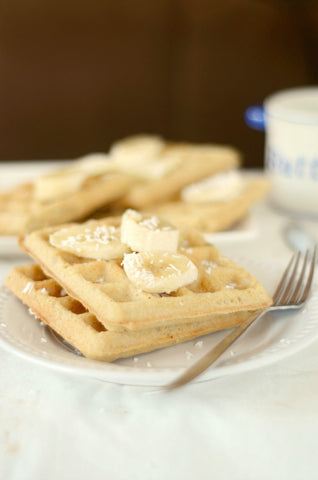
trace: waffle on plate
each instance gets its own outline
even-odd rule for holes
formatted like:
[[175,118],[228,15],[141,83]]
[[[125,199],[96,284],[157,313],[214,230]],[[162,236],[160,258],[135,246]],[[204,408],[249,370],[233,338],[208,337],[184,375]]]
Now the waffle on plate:
[[[263,309],[269,305],[270,298],[258,280],[241,267],[224,256],[213,246],[206,243],[199,234],[182,232],[164,223],[160,224],[157,216],[145,217],[137,212],[129,210],[121,217],[91,221],[78,225],[68,225],[64,227],[54,227],[31,233],[20,239],[21,248],[30,255],[46,274],[64,288],[69,295],[84,305],[86,309],[97,317],[99,321],[107,330],[122,331],[136,331],[162,326],[182,325],[203,318],[236,313]],[[130,247],[118,240],[118,234],[123,228],[124,219],[128,226],[128,232],[135,241]],[[175,241],[175,230],[180,234],[176,246]],[[156,247],[156,238],[161,239]],[[127,219],[132,221],[132,225],[127,223]],[[141,245],[146,245],[145,251]],[[150,240],[147,244],[147,236]]]
[[178,199],[174,201],[164,202],[141,209],[144,212],[151,212],[168,220],[180,228],[193,228],[205,233],[210,233],[228,230],[247,216],[250,210],[251,206],[266,195],[269,189],[269,182],[264,178],[253,178],[244,179],[244,185],[241,191],[232,198],[226,198],[221,200],[215,201],[208,200],[204,201],[187,201],[182,199]]
[[[64,222],[82,220],[100,208],[121,197],[134,180],[124,173],[112,173],[81,177],[82,183],[72,190],[68,190],[63,194],[59,194],[57,186],[52,188],[57,195],[44,198],[41,190],[41,195],[37,195],[37,181],[19,185],[11,190],[0,193],[0,235],[18,235],[42,228],[46,226],[59,224]],[[59,172],[59,181],[63,178],[69,179],[70,175],[66,169]],[[36,180],[43,181],[44,177]]]
[[123,172],[128,172],[138,180],[132,186],[118,202],[118,206],[125,208],[133,208],[140,209],[147,205],[155,204],[171,199],[178,195],[185,186],[209,176],[238,167],[241,163],[241,153],[233,147],[225,145],[209,144],[198,144],[186,142],[170,142],[154,135],[136,135],[116,142],[110,149],[110,156]]

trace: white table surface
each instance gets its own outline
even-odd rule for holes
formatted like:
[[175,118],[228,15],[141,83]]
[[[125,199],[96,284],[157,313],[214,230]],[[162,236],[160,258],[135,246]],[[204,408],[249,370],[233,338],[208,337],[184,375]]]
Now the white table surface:
[[[177,391],[167,393],[155,392],[149,388],[118,385],[56,371],[26,360],[2,347],[0,353],[0,479],[13,480],[67,479],[114,480],[188,479],[249,480],[305,480],[318,479],[318,339],[299,352],[263,367],[201,383],[191,384]],[[270,261],[272,256],[289,257],[290,251],[282,239],[282,230],[289,218],[274,211],[267,202],[262,202],[251,209],[257,232],[256,236],[221,242],[220,249],[233,258],[238,255],[262,256]],[[36,164],[28,163],[23,171],[14,165],[0,164],[0,187],[16,182],[48,168],[48,164]],[[21,257],[8,257],[0,251],[0,283],[14,265],[22,263]],[[311,228],[318,232],[318,224],[311,224]]]

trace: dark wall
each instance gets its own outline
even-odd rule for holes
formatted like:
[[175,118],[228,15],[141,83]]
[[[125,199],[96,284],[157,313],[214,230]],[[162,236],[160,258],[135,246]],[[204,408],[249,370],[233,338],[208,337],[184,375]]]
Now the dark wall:
[[233,144],[243,151],[246,166],[262,165],[264,134],[247,129],[243,120],[244,108],[253,103],[260,102],[271,92],[292,86],[318,83],[317,51],[318,43],[318,7],[316,1],[242,0],[44,0],[0,0],[0,160],[70,158],[92,151],[105,151],[114,140],[130,134],[145,132],[159,133],[169,139]]

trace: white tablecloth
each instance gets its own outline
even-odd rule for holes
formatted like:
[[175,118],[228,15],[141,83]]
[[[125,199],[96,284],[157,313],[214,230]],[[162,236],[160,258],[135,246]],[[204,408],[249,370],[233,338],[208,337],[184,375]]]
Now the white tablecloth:
[[[191,384],[179,390],[167,393],[159,392],[148,388],[118,385],[55,371],[22,358],[0,347],[0,478],[8,480],[54,480],[58,478],[70,480],[139,479],[167,479],[269,480],[305,480],[318,478],[318,340],[314,340],[309,346],[299,352],[263,367],[201,383]],[[253,218],[257,219],[258,237],[241,239],[235,243],[224,242],[222,251],[266,256],[269,262],[273,254],[288,257],[290,252],[282,239],[281,231],[288,218],[271,210],[265,201],[253,208]],[[0,280],[1,284],[13,265],[21,263],[21,258],[8,258],[4,255],[0,260]]]

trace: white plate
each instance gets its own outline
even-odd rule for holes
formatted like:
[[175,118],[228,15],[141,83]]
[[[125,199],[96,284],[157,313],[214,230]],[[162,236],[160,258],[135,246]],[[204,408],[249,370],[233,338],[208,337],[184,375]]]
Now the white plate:
[[257,227],[253,213],[249,213],[246,217],[232,227],[231,229],[223,231],[212,233],[207,233],[203,235],[206,241],[212,244],[217,243],[223,243],[229,241],[251,240],[257,236],[258,232],[258,225]]
[[7,190],[21,183],[30,181],[42,174],[47,173],[68,164],[69,161],[62,159],[64,160],[49,160],[27,161],[20,161],[0,162],[0,190]]
[[26,254],[22,252],[19,248],[18,243],[18,237],[16,236],[11,236],[7,235],[9,236],[0,236],[0,258],[2,257],[15,256],[25,256]]
[[[107,363],[90,360],[75,354],[59,343],[47,327],[40,323],[17,298],[3,287],[0,291],[0,342],[4,347],[26,359],[56,370],[99,379],[103,381],[136,386],[157,386],[166,384],[175,378],[221,339],[225,333],[219,332],[172,347],[141,355],[137,357],[119,360],[113,363]],[[317,288],[313,288],[313,293],[303,310],[293,313],[268,315],[258,322],[220,358],[217,364],[206,371],[197,381],[203,381],[226,375],[232,375],[269,364],[302,349],[318,336],[318,295]],[[261,280],[270,293],[284,268],[281,261],[272,262],[270,267],[267,262],[251,261],[244,258],[244,264],[249,266],[249,270]]]

